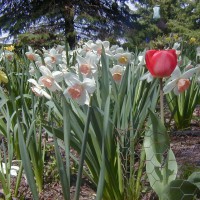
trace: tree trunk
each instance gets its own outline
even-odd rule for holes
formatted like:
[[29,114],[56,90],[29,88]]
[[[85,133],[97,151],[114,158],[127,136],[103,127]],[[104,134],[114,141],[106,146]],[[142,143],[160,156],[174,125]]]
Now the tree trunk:
[[63,14],[65,22],[65,34],[66,40],[68,43],[70,47],[70,49],[74,49],[76,42],[76,34],[74,28],[74,9],[73,5],[68,5],[64,7],[64,10]]

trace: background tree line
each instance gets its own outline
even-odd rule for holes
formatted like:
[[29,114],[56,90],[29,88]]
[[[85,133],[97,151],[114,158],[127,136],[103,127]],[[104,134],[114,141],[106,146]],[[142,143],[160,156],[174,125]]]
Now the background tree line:
[[[79,39],[94,39],[108,40],[115,43],[118,40],[126,41],[133,46],[139,46],[156,38],[172,33],[177,34],[188,39],[193,37],[198,43],[200,40],[200,2],[197,0],[165,0],[161,1],[145,0],[132,1],[124,0],[111,1],[111,0],[52,0],[0,0],[0,32],[9,31],[11,35],[16,37],[21,44],[40,45],[51,45],[55,43],[59,43],[65,38],[72,49]],[[161,18],[157,19],[153,19],[153,7],[159,4]]]

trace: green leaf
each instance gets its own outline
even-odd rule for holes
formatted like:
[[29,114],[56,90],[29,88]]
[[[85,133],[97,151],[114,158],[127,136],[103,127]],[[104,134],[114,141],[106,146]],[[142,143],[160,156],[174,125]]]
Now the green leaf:
[[149,123],[151,122],[152,125],[148,131],[146,131],[144,141],[144,147],[146,155],[146,172],[151,186],[158,195],[160,198],[162,195],[162,193],[167,184],[172,181],[175,180],[177,172],[177,163],[173,152],[170,147],[169,142],[169,137],[163,124],[159,118],[151,111],[149,111],[150,114],[150,118]]
[[192,183],[195,184],[200,190],[200,172],[193,172],[188,178],[187,180]]
[[146,137],[150,137],[151,141],[151,145],[156,157],[158,161],[159,162],[161,163],[163,158],[163,154],[170,148],[170,145],[169,136],[166,129],[164,125],[158,117],[149,109],[149,112],[152,126],[150,127],[150,131],[147,131]]
[[165,189],[163,193],[163,199],[166,200],[192,200],[196,199],[195,196],[200,194],[200,191],[196,185],[186,180],[181,180],[175,180],[171,182],[170,183]]
[[19,145],[21,157],[22,158],[22,162],[26,175],[31,191],[35,200],[39,199],[37,190],[35,182],[32,168],[30,159],[28,153],[28,149],[27,151],[26,145],[24,140],[23,135],[20,124],[18,121],[18,129],[19,129],[18,133],[19,141],[20,145]]
[[58,145],[57,140],[54,133],[53,128],[52,130],[54,138],[54,142],[55,152],[57,164],[58,169],[61,183],[62,187],[63,194],[65,199],[68,200],[70,199],[70,191],[67,189],[70,188],[67,176],[65,169],[64,164],[62,160],[62,157],[61,157]]

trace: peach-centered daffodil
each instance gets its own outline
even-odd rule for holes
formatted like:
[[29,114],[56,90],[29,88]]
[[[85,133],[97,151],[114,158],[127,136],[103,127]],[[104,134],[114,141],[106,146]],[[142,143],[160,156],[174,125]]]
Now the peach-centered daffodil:
[[116,83],[120,83],[121,82],[124,71],[124,67],[120,65],[114,65],[116,66],[112,66],[114,67],[110,69],[110,71],[112,75],[113,79]]
[[92,76],[90,75],[95,75],[97,71],[97,66],[96,64],[98,63],[99,59],[97,55],[95,53],[91,52],[87,52],[85,57],[83,57],[79,55],[77,55],[77,59],[76,57],[78,63],[78,67],[81,74],[87,77]]
[[65,74],[65,82],[66,82],[68,86],[66,90],[65,88],[64,94],[66,98],[70,98],[74,100],[79,104],[82,105],[87,104],[85,105],[89,105],[89,94],[91,94],[95,91],[96,87],[96,84],[94,79],[86,78],[83,79],[83,81],[80,81],[78,77],[74,74],[70,73],[66,73],[68,74]]
[[60,71],[55,71],[51,72],[46,66],[40,66],[39,69],[42,74],[43,75],[39,78],[38,83],[43,86],[44,86],[50,90],[51,91],[62,90],[62,89],[58,83],[59,81],[60,83],[63,79],[63,73]]
[[163,89],[164,93],[166,94],[173,90],[174,94],[177,95],[178,95],[188,89],[190,85],[190,79],[193,75],[194,73],[199,71],[200,69],[200,67],[193,68],[186,71],[182,74],[179,67],[176,67],[174,71],[171,76],[171,81],[167,83]]
[[28,46],[28,49],[29,51],[25,53],[26,57],[31,61],[37,61],[38,60],[40,56],[39,55],[34,52],[36,51],[33,51],[32,47]]
[[34,94],[39,97],[42,97],[43,96],[47,98],[47,99],[51,99],[51,96],[44,90],[40,84],[39,85],[35,79],[28,79],[28,82],[32,84],[31,89]]

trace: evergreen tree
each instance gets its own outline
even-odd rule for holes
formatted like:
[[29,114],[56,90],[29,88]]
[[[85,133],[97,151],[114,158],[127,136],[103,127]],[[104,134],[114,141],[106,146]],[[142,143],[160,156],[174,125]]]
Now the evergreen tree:
[[31,26],[37,29],[46,26],[49,31],[55,33],[64,33],[71,48],[74,48],[76,37],[80,32],[79,36],[93,39],[97,38],[102,39],[114,37],[120,37],[124,35],[124,31],[130,29],[138,29],[140,25],[137,22],[137,14],[131,14],[125,0],[118,1],[116,2],[108,0],[81,0],[83,1],[75,0],[19,0],[15,1],[11,0],[0,0],[0,23],[1,31],[10,31],[10,35],[17,35],[29,31]]
[[[162,38],[158,42],[162,46],[163,41],[163,37],[168,37],[169,35],[173,35],[188,41],[192,38],[195,38],[195,42],[200,45],[200,4],[199,0],[166,0],[160,1],[148,0],[140,0],[136,1],[132,1],[132,3],[136,8],[133,14],[137,14],[141,17],[137,21],[146,28],[142,30],[133,31],[127,34],[128,41],[138,46],[141,44],[144,45],[144,43],[150,40],[156,40],[156,38]],[[157,19],[153,19],[153,9],[157,4],[160,8],[160,18]]]

